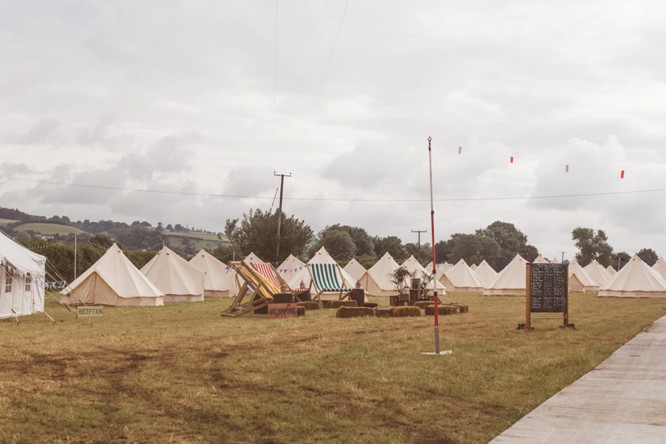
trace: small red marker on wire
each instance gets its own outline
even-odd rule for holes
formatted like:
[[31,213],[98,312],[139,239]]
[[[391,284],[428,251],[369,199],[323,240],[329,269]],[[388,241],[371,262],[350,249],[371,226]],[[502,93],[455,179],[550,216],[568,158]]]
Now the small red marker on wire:
[[569,164],[566,164],[565,167],[565,172],[568,173],[569,171]]
[[458,154],[461,154],[462,150],[462,148],[460,145],[458,149]]
[[625,175],[625,170],[621,170],[620,177],[622,179],[624,179]]
[[510,157],[510,163],[514,163],[514,157],[512,154]]

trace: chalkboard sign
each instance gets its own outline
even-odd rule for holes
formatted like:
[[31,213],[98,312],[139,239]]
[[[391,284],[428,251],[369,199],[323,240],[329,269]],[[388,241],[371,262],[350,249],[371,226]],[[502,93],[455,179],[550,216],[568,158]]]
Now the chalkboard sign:
[[547,263],[539,264],[535,263],[528,266],[529,278],[529,286],[528,290],[529,294],[530,312],[559,312],[566,313],[568,310],[568,265]]

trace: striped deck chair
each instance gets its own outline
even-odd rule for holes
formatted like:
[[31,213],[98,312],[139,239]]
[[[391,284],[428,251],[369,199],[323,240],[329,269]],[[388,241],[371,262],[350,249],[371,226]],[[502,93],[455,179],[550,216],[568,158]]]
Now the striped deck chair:
[[271,264],[263,262],[253,262],[252,265],[257,271],[260,274],[264,277],[269,285],[273,287],[273,294],[280,293],[282,288],[285,286],[288,288],[287,284],[275,270]]
[[[237,316],[244,313],[254,312],[268,306],[268,303],[273,300],[273,295],[280,292],[279,287],[276,287],[253,267],[243,261],[238,262],[230,262],[229,265],[233,267],[238,275],[242,278],[243,283],[236,297],[228,309],[221,314],[228,316]],[[245,300],[248,295],[249,299]]]
[[308,264],[308,266],[314,286],[316,294],[315,299],[321,301],[322,294],[327,293],[339,293],[338,299],[342,300],[348,296],[352,289],[344,279],[341,273],[339,265],[335,264]]

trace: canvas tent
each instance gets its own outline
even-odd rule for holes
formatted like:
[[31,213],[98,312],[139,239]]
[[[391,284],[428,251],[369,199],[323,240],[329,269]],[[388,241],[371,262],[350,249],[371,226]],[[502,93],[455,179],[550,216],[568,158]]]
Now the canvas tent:
[[247,264],[249,264],[257,262],[264,262],[257,256],[252,252],[250,254],[245,257],[243,261]]
[[141,272],[157,286],[164,294],[164,302],[196,302],[204,300],[204,290],[205,272],[196,267],[188,262],[166,246],[164,246],[149,262],[142,267]]
[[663,257],[660,257],[657,261],[652,267],[652,268],[660,273],[665,280],[666,278],[666,259],[665,261]]
[[[421,265],[415,257],[412,255],[402,263],[401,267],[405,268],[409,272],[412,277],[420,279],[423,281],[424,274],[427,276],[431,276],[432,270],[429,271]],[[406,285],[409,286],[411,282],[407,282]]]
[[399,293],[395,285],[391,280],[393,272],[400,267],[387,251],[382,258],[362,276],[360,280],[361,286],[365,289],[367,294],[374,296],[397,296]]
[[469,267],[473,270],[476,270],[477,266],[476,264],[473,264]]
[[606,271],[608,272],[610,276],[613,276],[616,272],[616,271],[610,264],[607,268],[606,266]]
[[44,312],[44,295],[46,258],[29,250],[4,234],[0,232],[0,318],[28,315],[36,313]]
[[[303,272],[307,272],[307,265],[296,257],[290,254],[277,269],[277,271],[291,289],[299,289],[302,278]],[[303,283],[305,286],[305,281]]]
[[238,288],[235,270],[222,262],[202,248],[197,254],[190,259],[190,264],[205,272],[204,289],[204,296],[207,298],[228,297],[236,294]]
[[476,275],[475,271],[471,269],[463,259],[461,259],[452,267],[444,272],[444,276],[440,280],[448,291],[467,292],[482,292],[485,286],[484,282]]
[[484,284],[484,287],[487,287],[496,277],[498,273],[487,263],[484,259],[477,267],[474,271],[475,271],[476,275],[481,279]]
[[113,244],[100,259],[61,292],[60,303],[67,305],[99,305],[122,306],[159,306],[164,305],[164,293],[156,286],[131,263],[117,245]]
[[584,269],[590,277],[600,285],[604,285],[611,277],[611,276],[604,267],[600,264],[595,259],[586,266],[585,265]]
[[344,271],[349,274],[353,280],[354,286],[360,279],[367,270],[355,259],[352,258],[343,268]]
[[527,261],[518,254],[514,258],[496,277],[485,289],[483,295],[495,296],[510,295],[525,296],[526,292],[526,267]]
[[666,282],[659,272],[650,267],[640,259],[639,255],[634,255],[630,261],[620,270],[605,284],[601,288],[598,294],[601,297],[648,297],[652,298],[659,297],[666,297]]
[[542,255],[538,255],[536,259],[532,262],[538,264],[550,263],[547,259],[543,258]]
[[568,267],[568,290],[572,292],[578,292],[595,291],[599,289],[599,285],[597,281],[593,279],[579,263],[574,260]]

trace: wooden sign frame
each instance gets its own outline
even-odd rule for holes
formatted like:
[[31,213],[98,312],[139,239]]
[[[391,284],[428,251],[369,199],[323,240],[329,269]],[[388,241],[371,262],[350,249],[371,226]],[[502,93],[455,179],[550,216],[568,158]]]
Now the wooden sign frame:
[[[533,264],[541,267],[550,265],[553,266],[563,267],[563,285],[561,289],[564,295],[549,295],[545,296],[554,299],[563,296],[564,300],[562,309],[555,307],[548,307],[534,312],[538,312],[557,313],[562,312],[563,324],[561,328],[566,328],[572,326],[569,324],[568,301],[568,264],[536,264],[526,263],[526,320],[524,330],[533,330],[532,323],[532,302],[535,295],[532,294],[532,282],[531,277]],[[555,317],[540,317],[535,319],[559,319],[559,316]],[[541,295],[542,299],[545,297]]]

